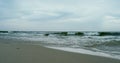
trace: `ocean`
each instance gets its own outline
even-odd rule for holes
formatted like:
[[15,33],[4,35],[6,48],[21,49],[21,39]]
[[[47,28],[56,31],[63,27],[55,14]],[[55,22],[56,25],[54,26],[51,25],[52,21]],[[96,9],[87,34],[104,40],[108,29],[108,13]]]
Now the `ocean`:
[[118,59],[120,59],[120,32],[103,32],[87,31],[82,32],[78,31],[0,31],[0,39],[4,39],[17,40],[29,41],[31,43],[37,45],[41,45],[45,47],[61,50],[66,51],[78,53],[94,55],[99,56],[108,57]]

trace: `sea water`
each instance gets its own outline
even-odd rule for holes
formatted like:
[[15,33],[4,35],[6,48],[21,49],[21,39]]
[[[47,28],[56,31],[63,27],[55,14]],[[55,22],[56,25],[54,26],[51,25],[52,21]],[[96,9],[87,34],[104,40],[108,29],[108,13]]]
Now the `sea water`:
[[4,31],[0,31],[0,39],[4,39],[19,40],[29,41],[33,43],[33,44],[40,45],[51,48],[56,49],[72,52],[87,54],[101,56],[113,58],[120,59],[120,32],[90,32],[86,31],[88,32],[71,31],[67,32],[61,31],[6,31],[6,32]]

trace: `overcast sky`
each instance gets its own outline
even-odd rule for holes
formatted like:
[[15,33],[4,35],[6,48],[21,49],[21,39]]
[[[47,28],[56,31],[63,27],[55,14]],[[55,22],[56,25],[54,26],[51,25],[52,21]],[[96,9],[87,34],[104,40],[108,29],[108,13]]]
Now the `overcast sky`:
[[72,31],[120,31],[120,0],[0,0],[0,30],[25,30],[42,31],[60,31],[58,30],[65,31],[63,30]]

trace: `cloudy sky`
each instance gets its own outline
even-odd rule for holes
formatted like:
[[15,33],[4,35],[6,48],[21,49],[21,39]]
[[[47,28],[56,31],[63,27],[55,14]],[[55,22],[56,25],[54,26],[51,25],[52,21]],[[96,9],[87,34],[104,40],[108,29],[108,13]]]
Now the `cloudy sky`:
[[102,31],[120,31],[120,0],[0,0],[0,30],[27,30],[44,31],[60,31],[58,30],[65,31]]

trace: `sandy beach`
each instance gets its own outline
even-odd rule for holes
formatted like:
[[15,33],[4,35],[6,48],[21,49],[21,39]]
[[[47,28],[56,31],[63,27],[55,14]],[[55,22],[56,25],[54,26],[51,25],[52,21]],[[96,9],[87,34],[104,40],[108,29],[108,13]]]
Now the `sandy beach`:
[[9,40],[1,40],[0,38],[0,63],[120,63],[120,60],[108,58],[95,56],[83,54],[74,53],[62,51],[52,49],[46,48],[42,46],[37,45],[25,44],[19,44],[21,43],[17,44],[15,41]]

